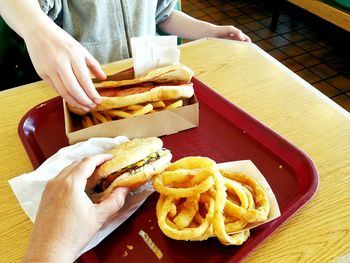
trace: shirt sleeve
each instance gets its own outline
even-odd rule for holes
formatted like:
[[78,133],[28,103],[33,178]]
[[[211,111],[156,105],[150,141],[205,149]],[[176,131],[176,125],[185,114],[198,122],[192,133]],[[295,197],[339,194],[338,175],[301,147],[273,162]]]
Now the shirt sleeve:
[[178,0],[158,0],[156,14],[156,24],[158,24],[167,19],[171,13],[175,8],[176,4],[177,4]]
[[44,13],[46,14],[54,21],[57,19],[62,10],[62,1],[60,0],[38,0],[40,6]]

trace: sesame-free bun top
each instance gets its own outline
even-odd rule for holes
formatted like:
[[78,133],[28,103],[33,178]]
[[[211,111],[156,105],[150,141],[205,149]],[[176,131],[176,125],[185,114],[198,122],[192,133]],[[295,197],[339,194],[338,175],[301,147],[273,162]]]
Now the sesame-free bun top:
[[143,77],[126,80],[112,81],[104,81],[94,84],[97,89],[102,88],[106,88],[125,87],[131,85],[135,85],[150,82],[162,84],[160,83],[189,83],[193,75],[193,71],[185,65],[181,64],[176,64],[154,69],[148,72],[148,74]]
[[116,172],[145,158],[151,154],[159,150],[164,146],[162,140],[156,137],[149,137],[147,138],[136,138],[118,145],[114,148],[107,152],[108,153],[113,155],[114,157],[110,160],[104,163],[96,169],[92,176],[88,177],[86,189],[91,189],[102,179],[115,172]]

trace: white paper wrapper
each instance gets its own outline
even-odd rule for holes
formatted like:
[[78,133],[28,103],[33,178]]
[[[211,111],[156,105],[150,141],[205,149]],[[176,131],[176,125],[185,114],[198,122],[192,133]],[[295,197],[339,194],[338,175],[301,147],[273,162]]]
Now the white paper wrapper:
[[[9,183],[21,206],[32,222],[34,222],[41,198],[42,193],[48,180],[56,176],[64,168],[73,162],[81,159],[85,157],[105,152],[120,143],[127,141],[128,137],[120,136],[115,138],[92,138],[87,141],[75,144],[61,149],[55,154],[48,159],[36,170],[30,173],[21,175],[10,180]],[[81,251],[80,255],[99,244],[103,239],[113,231],[138,209],[150,194],[154,192],[153,186],[149,183],[139,188],[134,192],[129,194],[126,200],[124,207],[113,216],[102,228],[88,245]]]
[[177,46],[177,36],[157,36],[153,37],[137,37],[131,38],[131,43],[133,63],[135,77],[138,78],[144,76],[151,70],[162,67],[179,63],[180,51]]

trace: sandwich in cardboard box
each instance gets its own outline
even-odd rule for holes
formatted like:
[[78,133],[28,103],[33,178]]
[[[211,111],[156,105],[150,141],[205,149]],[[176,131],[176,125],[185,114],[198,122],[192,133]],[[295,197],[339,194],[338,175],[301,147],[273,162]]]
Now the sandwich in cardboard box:
[[[114,137],[120,135],[124,135],[130,138],[167,135],[198,126],[198,102],[195,96],[191,80],[193,71],[178,62],[178,49],[169,47],[161,49],[155,45],[149,45],[150,51],[153,55],[144,57],[150,59],[150,71],[138,73],[139,77],[135,78],[135,64],[144,66],[145,62],[135,62],[142,60],[142,56],[133,57],[134,63],[134,69],[120,72],[108,77],[106,81],[94,83],[101,96],[101,102],[87,114],[76,108],[64,102],[65,127],[67,136],[70,144],[86,140],[92,137]],[[157,56],[157,47],[162,55],[170,54],[175,60],[161,60]],[[139,43],[143,38],[139,38],[133,42]],[[163,65],[164,61],[171,65]],[[164,37],[161,37],[164,45]],[[155,42],[158,38],[152,38]],[[172,43],[174,38],[171,35]]]

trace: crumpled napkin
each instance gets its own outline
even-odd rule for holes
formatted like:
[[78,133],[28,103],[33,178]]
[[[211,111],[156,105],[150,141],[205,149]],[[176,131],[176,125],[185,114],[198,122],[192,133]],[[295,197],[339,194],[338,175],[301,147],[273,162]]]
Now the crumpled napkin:
[[173,36],[165,36],[143,37],[135,37],[131,38],[131,44],[133,64],[135,77],[138,78],[146,75],[150,71],[154,69],[170,65],[179,64],[180,51],[177,46],[177,36],[171,35]]
[[[85,157],[105,152],[117,145],[128,140],[126,136],[120,136],[113,138],[92,138],[87,141],[68,146],[61,149],[56,153],[45,161],[41,166],[34,171],[26,174],[20,175],[8,181],[21,206],[32,222],[34,222],[41,198],[41,195],[47,182],[52,178],[59,174],[61,170],[73,162],[81,159]],[[130,193],[127,198],[124,207],[116,213],[113,217],[109,219],[88,245],[82,250],[79,256],[97,245],[108,235],[118,227],[139,208],[149,195],[154,192],[153,186],[149,183]]]

